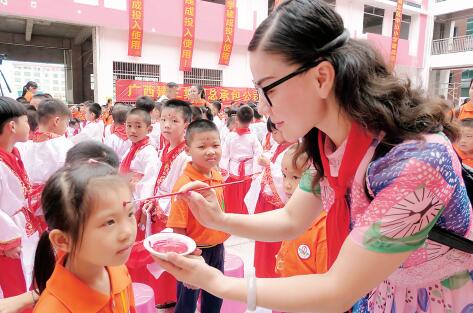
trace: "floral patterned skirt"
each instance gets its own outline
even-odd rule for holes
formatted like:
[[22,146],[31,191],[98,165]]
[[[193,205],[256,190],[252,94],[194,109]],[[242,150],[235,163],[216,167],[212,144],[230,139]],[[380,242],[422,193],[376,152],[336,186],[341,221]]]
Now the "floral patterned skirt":
[[446,313],[473,313],[473,270],[466,270],[453,275],[446,279],[423,286],[410,287],[395,285],[389,281],[385,281],[369,295],[365,298],[359,301],[353,308],[354,313],[370,312],[377,313],[385,312],[398,313],[421,313],[425,312]]

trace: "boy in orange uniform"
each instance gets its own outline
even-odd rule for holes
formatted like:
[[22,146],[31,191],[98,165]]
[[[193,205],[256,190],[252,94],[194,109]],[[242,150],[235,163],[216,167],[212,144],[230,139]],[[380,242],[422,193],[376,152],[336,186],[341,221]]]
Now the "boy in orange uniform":
[[460,121],[461,130],[461,134],[460,138],[454,147],[463,164],[473,168],[473,118],[468,118]]
[[[217,126],[208,120],[196,120],[189,125],[186,132],[186,152],[192,157],[192,161],[187,164],[182,175],[174,185],[173,192],[177,191],[186,184],[192,181],[203,181],[211,186],[221,184],[223,179],[216,167],[220,161],[222,150],[220,144],[220,138]],[[223,243],[229,236],[228,234],[206,228],[196,220],[183,200],[172,199],[170,213],[167,226],[173,228],[176,233],[184,234],[195,240],[198,248],[202,250],[202,256],[207,264],[216,268],[223,272],[224,268],[224,248]],[[200,290],[189,289],[178,281],[177,290],[177,304],[174,313],[195,312]],[[220,312],[222,300],[202,290],[201,312],[212,313]],[[222,187],[215,189],[222,210],[224,210],[224,200]]]

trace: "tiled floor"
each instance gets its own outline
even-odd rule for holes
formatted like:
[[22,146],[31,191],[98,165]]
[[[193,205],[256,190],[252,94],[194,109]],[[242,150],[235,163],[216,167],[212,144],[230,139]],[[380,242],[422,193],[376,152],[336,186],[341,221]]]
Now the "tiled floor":
[[[254,241],[244,238],[237,237],[232,235],[225,243],[226,253],[230,253],[239,256],[244,261],[245,270],[251,266],[253,266]],[[156,313],[173,313],[175,309],[171,308],[172,309],[158,309]]]
[[225,242],[225,248],[227,253],[230,253],[238,256],[243,259],[245,265],[245,269],[246,269],[253,265],[254,247],[254,241],[244,238],[232,236]]

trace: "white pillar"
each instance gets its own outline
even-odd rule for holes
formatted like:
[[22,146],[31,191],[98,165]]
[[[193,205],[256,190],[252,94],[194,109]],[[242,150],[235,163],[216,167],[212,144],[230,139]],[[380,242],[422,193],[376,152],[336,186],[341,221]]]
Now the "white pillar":
[[93,55],[93,70],[94,92],[94,102],[99,103],[100,99],[99,90],[100,83],[99,85],[99,77],[100,79],[99,71],[101,58],[100,53],[100,44],[101,36],[99,31],[99,27],[95,27],[92,32]]
[[391,9],[385,9],[384,12],[383,24],[382,31],[382,35],[388,37],[392,37],[393,23],[394,23],[393,19],[393,15],[395,11]]

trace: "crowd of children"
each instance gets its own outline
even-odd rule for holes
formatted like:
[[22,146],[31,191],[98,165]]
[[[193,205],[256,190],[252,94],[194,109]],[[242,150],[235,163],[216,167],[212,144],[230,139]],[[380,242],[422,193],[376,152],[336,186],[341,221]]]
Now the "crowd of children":
[[[230,235],[202,227],[194,218],[184,203],[170,198],[140,202],[131,216],[132,208],[118,205],[133,199],[143,199],[176,191],[187,182],[198,180],[212,185],[237,181],[241,183],[216,190],[223,211],[245,214],[265,211],[282,207],[287,198],[284,186],[281,159],[290,146],[271,123],[267,124],[254,105],[228,108],[224,113],[220,102],[211,103],[195,100],[200,105],[195,106],[183,100],[167,99],[157,103],[150,97],[138,97],[134,106],[120,103],[103,107],[90,101],[71,110],[58,99],[44,98],[31,109],[14,100],[4,97],[0,99],[0,149],[1,201],[0,262],[7,271],[0,276],[0,286],[4,298],[15,299],[18,307],[26,310],[35,304],[35,312],[90,310],[101,312],[110,304],[112,312],[127,312],[134,308],[130,281],[146,283],[155,290],[157,305],[164,306],[177,302],[175,312],[194,312],[200,292],[184,286],[166,272],[156,276],[148,270],[151,259],[143,247],[143,239],[168,227],[195,239],[205,261],[219,270],[224,271],[224,242]],[[255,264],[262,278],[276,275],[275,259],[280,245],[268,250],[262,242],[261,249],[257,248]],[[223,301],[203,291],[201,305],[202,312],[219,312]],[[263,151],[264,140],[270,137],[274,144],[271,150]],[[248,211],[243,198],[252,198],[256,199]],[[70,297],[80,291],[88,300]]]
[[[224,270],[224,243],[230,235],[200,225],[183,201],[172,198],[140,201],[136,208],[123,203],[178,191],[187,182],[202,181],[211,186],[231,181],[240,183],[215,189],[222,211],[241,214],[253,214],[283,208],[297,187],[319,195],[321,189],[310,184],[314,170],[309,167],[310,161],[297,142],[288,142],[272,122],[260,115],[254,105],[227,108],[222,113],[222,104],[199,101],[200,93],[195,87],[197,107],[183,100],[163,99],[161,103],[145,96],[137,99],[135,106],[119,103],[107,107],[106,119],[99,104],[88,102],[82,107],[82,116],[57,99],[43,98],[33,109],[7,97],[0,97],[0,263],[2,270],[0,277],[0,289],[4,298],[17,299],[18,312],[26,312],[35,305],[34,312],[134,312],[132,281],[146,283],[156,292],[156,304],[164,307],[176,303],[175,312],[194,312],[200,294],[202,312],[219,312],[223,301],[206,292],[189,288],[165,273],[156,276],[147,269],[152,260],[143,247],[143,239],[168,227],[195,240],[205,262],[221,271]],[[304,234],[293,240],[273,243],[255,242],[254,263],[257,277],[282,277],[325,272],[327,268],[326,217],[324,212]],[[455,148],[465,167],[473,172],[473,119],[460,115],[461,137]],[[72,297],[81,292],[81,298]]]

